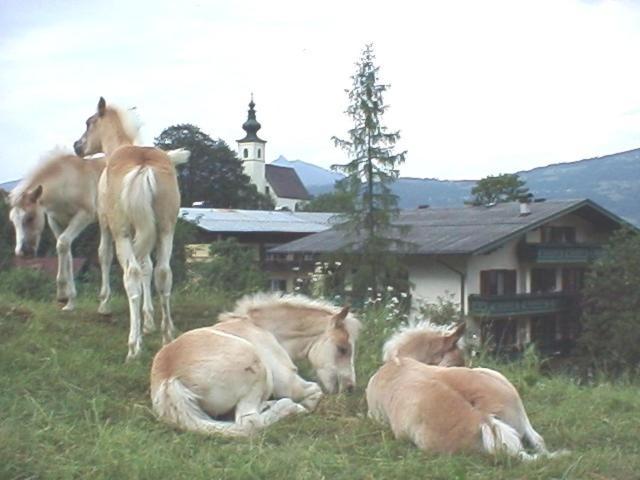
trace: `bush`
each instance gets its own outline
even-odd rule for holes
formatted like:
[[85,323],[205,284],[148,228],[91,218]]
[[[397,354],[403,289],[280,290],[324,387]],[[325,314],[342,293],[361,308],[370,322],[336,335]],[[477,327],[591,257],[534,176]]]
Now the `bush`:
[[583,314],[582,323],[583,329],[578,341],[579,351],[588,359],[592,366],[609,373],[621,373],[627,370],[636,371],[640,366],[640,289],[640,233],[634,230],[624,229],[615,233],[606,247],[602,258],[595,263],[587,276],[583,293]]
[[226,240],[216,241],[210,245],[210,259],[200,262],[194,262],[190,264],[193,274],[193,282],[197,287],[227,293],[233,297],[239,297],[245,294],[259,291],[265,289],[267,282],[267,276],[261,271],[255,250],[251,247],[240,245],[236,239],[231,238]]

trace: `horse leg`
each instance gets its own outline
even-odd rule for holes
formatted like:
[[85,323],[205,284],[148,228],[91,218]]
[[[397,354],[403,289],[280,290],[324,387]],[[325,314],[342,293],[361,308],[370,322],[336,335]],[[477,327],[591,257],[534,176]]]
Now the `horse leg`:
[[151,291],[151,279],[153,270],[153,266],[150,255],[147,255],[142,263],[143,277],[143,303],[142,307],[143,317],[143,332],[147,334],[155,331],[154,313],[153,302]]
[[71,247],[73,242],[82,231],[88,226],[94,222],[94,216],[82,211],[78,211],[71,219],[67,227],[58,238],[56,246],[59,256],[65,255],[67,264],[66,281],[66,292],[68,300],[62,310],[67,311],[71,311],[75,309],[75,299],[77,295],[74,279],[73,270],[73,263]]
[[269,426],[288,416],[301,413],[306,413],[307,409],[288,398],[282,398],[276,401],[262,402],[262,391],[259,396],[251,392],[237,404],[235,414],[235,423],[249,434],[250,434]]
[[[57,251],[58,261],[58,267],[56,279],[56,300],[59,302],[65,302],[69,299],[66,296],[66,284],[65,277],[67,273],[67,260]],[[47,215],[48,224],[57,242],[63,230],[62,226],[51,216]]]
[[166,344],[173,340],[174,336],[174,327],[171,316],[170,307],[170,297],[172,286],[172,272],[170,266],[170,262],[173,244],[173,231],[160,233],[157,240],[156,253],[156,265],[154,271],[154,276],[155,286],[161,300],[162,316],[162,321],[161,326],[163,334],[163,343]]
[[317,383],[307,381],[298,375],[296,370],[284,365],[272,365],[274,397],[279,398],[288,398],[301,404],[308,411],[314,410],[323,395],[321,388]]
[[139,356],[141,349],[142,339],[140,325],[141,327],[141,302],[143,278],[143,274],[142,269],[135,256],[131,239],[126,237],[116,238],[116,252],[121,266],[123,270],[123,281],[128,298],[130,319],[130,329],[128,341],[128,354],[125,361],[133,360]]
[[110,270],[113,260],[113,239],[106,220],[101,219],[100,224],[100,242],[98,251],[101,271],[101,288],[99,296],[100,302],[97,312],[103,315],[107,315],[111,313],[109,302],[111,293],[110,284]]

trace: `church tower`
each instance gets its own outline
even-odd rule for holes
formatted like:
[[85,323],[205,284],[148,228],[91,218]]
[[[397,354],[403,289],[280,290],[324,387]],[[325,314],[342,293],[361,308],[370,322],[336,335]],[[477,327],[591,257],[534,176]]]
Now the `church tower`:
[[259,192],[265,194],[270,195],[269,188],[267,184],[265,169],[265,146],[266,142],[257,136],[257,132],[261,127],[260,123],[256,120],[256,113],[254,109],[255,105],[252,93],[248,113],[248,117],[242,126],[246,133],[245,137],[237,141],[238,145],[238,155],[243,164],[244,173],[250,177],[252,183],[255,184]]

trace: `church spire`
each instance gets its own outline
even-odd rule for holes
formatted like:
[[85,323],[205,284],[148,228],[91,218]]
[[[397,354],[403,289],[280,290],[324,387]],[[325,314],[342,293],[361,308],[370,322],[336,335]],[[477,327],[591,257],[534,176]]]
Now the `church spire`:
[[255,104],[253,98],[253,92],[251,95],[251,100],[249,104],[248,117],[242,126],[246,133],[245,137],[237,141],[240,142],[254,142],[267,143],[256,135],[259,129],[260,131],[261,125],[256,119]]

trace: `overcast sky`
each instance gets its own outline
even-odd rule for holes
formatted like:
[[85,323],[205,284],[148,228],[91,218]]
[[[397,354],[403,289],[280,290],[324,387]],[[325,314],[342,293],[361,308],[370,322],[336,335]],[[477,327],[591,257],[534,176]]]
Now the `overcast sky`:
[[389,128],[401,130],[400,148],[408,150],[407,162],[401,167],[401,176],[469,179],[608,154],[640,147],[640,2],[557,0],[325,1],[319,2],[263,0],[226,1],[156,0],[143,1],[51,0],[0,0],[0,182],[22,177],[44,152],[57,145],[70,146],[82,133],[85,119],[94,112],[99,96],[123,107],[136,106],[144,123],[142,138],[148,145],[167,125],[191,122],[235,149],[246,117],[247,104],[253,91],[268,161],[280,155],[325,166],[346,161],[341,151],[332,146],[331,135],[345,136],[348,127],[346,90],[364,43],[374,42],[382,81],[392,85],[384,100],[391,107],[383,120]]

